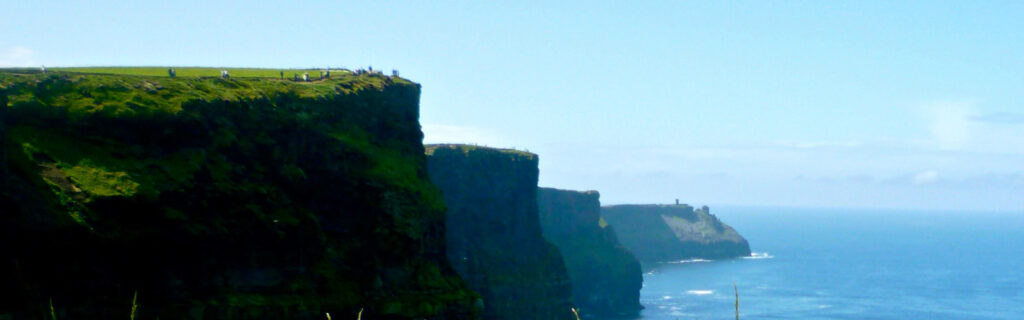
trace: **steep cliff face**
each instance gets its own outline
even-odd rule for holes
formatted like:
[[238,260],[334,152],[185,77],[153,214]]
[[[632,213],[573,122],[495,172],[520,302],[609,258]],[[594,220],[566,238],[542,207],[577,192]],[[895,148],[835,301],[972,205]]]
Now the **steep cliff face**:
[[688,205],[617,205],[602,207],[602,214],[609,224],[615,227],[621,242],[635,254],[643,263],[652,263],[694,258],[709,259],[723,259],[750,255],[749,243],[733,229],[714,216],[706,206],[696,210]]
[[371,319],[474,318],[473,294],[447,264],[443,247],[444,205],[438,190],[428,182],[418,120],[419,85],[399,78],[348,75],[321,82],[301,83],[264,79],[173,78],[65,74],[22,74],[0,71],[0,87],[10,101],[3,103],[7,136],[3,144],[8,173],[0,193],[0,317],[49,319],[51,306],[59,319],[126,319],[137,293],[137,319],[323,319],[325,311],[337,318],[353,318],[360,309]]
[[7,139],[7,126],[6,122],[7,100],[5,88],[0,88],[0,193],[7,184],[8,173],[7,160],[7,149],[5,146]]
[[538,201],[541,225],[544,236],[554,244],[563,254],[572,285],[573,301],[580,309],[582,313],[600,315],[624,315],[637,313],[642,307],[639,303],[639,292],[642,286],[643,277],[640,264],[630,251],[620,244],[612,227],[603,221],[600,215],[599,193],[595,191],[584,192],[546,188],[539,188]]
[[503,150],[460,145],[436,145],[427,147],[429,172],[431,179],[442,191],[447,206],[446,233],[448,256],[455,269],[468,283],[472,289],[482,294],[484,304],[483,319],[571,319],[570,285],[562,257],[557,248],[543,238],[538,217],[537,197],[538,159],[536,155],[512,150]]

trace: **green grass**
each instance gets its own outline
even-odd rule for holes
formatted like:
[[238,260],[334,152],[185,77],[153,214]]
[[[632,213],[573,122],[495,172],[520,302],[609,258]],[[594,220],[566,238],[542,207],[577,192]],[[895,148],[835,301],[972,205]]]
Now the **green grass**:
[[122,171],[116,172],[111,172],[101,168],[76,165],[63,171],[74,183],[84,191],[92,195],[103,197],[116,196],[130,196],[136,193],[139,186],[139,184],[131,179],[127,173]]
[[[157,114],[174,114],[180,111],[183,103],[194,101],[234,101],[266,98],[273,100],[278,96],[288,95],[315,100],[359,91],[370,88],[383,88],[387,82],[412,84],[405,79],[377,75],[356,75],[346,72],[335,74],[328,80],[307,82],[295,82],[290,80],[292,74],[301,70],[289,70],[286,74],[286,80],[277,79],[278,70],[264,69],[238,69],[243,76],[237,76],[233,71],[231,79],[219,79],[219,68],[193,68],[179,69],[177,78],[169,78],[166,74],[166,68],[147,68],[111,67],[107,68],[66,68],[66,72],[64,68],[49,69],[46,75],[40,74],[38,70],[18,69],[0,69],[0,90],[6,90],[10,106],[35,104],[45,106],[58,106],[66,110],[72,118],[96,114],[116,118],[128,118],[136,115]],[[186,71],[198,75],[213,74],[211,77],[186,76]],[[105,71],[121,73],[115,74],[85,73]],[[246,77],[248,75],[270,75],[263,78]]]
[[[228,70],[231,77],[242,78],[280,78],[281,72],[284,72],[285,79],[290,79],[297,73],[300,77],[304,73],[308,72],[311,77],[319,77],[321,69],[274,69],[252,68],[225,68],[203,67],[174,67],[176,72],[177,77],[220,77],[221,70]],[[168,77],[168,67],[57,67],[46,69],[49,71],[55,71],[90,74],[128,75]],[[351,74],[349,70],[336,69],[332,69],[332,77],[336,75]]]
[[145,158],[130,148],[121,148],[112,141],[85,141],[75,140],[71,137],[48,130],[44,130],[28,126],[15,126],[10,128],[10,138],[21,144],[26,156],[31,161],[39,161],[36,156],[41,155],[51,159],[60,170],[80,188],[89,195],[98,197],[121,196],[129,196],[140,192],[150,194],[156,193],[159,186],[170,188],[186,183],[207,159],[199,151],[186,151],[174,153],[158,159]]
[[135,320],[135,316],[139,306],[137,303],[138,293],[138,291],[135,291],[132,301],[132,306],[130,314],[130,320]]
[[509,155],[534,160],[537,155],[528,151],[509,148],[497,148],[485,146],[462,144],[432,144],[424,146],[427,155],[433,155],[437,149],[451,149],[458,150],[465,154],[475,151],[486,152],[491,152]]

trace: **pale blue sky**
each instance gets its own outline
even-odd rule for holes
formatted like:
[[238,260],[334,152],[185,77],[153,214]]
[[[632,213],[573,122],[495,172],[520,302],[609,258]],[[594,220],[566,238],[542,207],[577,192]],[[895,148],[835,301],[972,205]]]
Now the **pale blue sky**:
[[429,142],[462,142],[525,149],[541,154],[541,186],[601,190],[603,203],[667,203],[676,198],[695,204],[1024,210],[1024,2],[938,2],[727,1],[504,2],[390,1],[385,3],[210,1],[146,2],[0,1],[0,66],[175,65],[278,67],[323,66],[393,68],[423,85],[421,120]]

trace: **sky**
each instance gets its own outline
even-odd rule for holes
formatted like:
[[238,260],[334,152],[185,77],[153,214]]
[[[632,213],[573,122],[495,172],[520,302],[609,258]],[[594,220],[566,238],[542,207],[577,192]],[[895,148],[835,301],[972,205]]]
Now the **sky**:
[[427,143],[456,142],[522,149],[540,154],[540,186],[601,192],[603,204],[683,202],[698,205],[716,205],[1024,211],[1024,2],[864,1],[508,1],[397,1],[375,2],[329,1],[124,1],[0,1],[0,66],[121,66],[335,67],[393,69],[422,85],[421,120]]

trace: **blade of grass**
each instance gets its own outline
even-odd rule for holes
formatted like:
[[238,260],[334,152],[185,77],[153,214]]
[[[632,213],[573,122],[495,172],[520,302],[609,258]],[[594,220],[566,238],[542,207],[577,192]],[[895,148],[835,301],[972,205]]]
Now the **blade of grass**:
[[137,300],[138,292],[136,291],[135,290],[132,302],[132,306],[130,316],[130,320],[134,320],[138,307]]
[[735,319],[738,320],[739,320],[739,300],[738,289],[735,283],[734,282],[735,302]]

